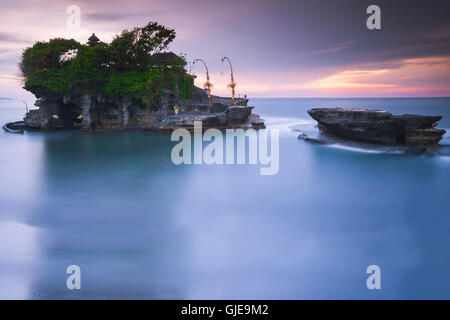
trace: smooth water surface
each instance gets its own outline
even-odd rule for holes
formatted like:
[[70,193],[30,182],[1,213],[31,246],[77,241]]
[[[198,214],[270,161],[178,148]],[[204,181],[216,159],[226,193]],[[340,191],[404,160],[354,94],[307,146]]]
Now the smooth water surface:
[[[173,145],[169,135],[134,132],[28,132],[23,135],[0,132],[0,298],[39,299],[65,298],[226,299],[382,299],[450,298],[450,205],[450,157],[412,157],[306,143],[298,138],[289,126],[299,124],[317,131],[305,110],[314,107],[362,107],[387,109],[396,114],[415,113],[445,115],[438,127],[450,129],[450,99],[254,99],[249,102],[267,122],[269,128],[280,128],[280,165],[278,175],[260,176],[260,165],[173,165],[170,156]],[[20,119],[23,115],[22,102],[0,100],[0,123]],[[73,264],[81,267],[82,289],[70,291],[66,287],[66,267]],[[373,264],[380,266],[382,274],[382,290],[368,290],[366,268]],[[448,133],[442,143],[450,145]]]

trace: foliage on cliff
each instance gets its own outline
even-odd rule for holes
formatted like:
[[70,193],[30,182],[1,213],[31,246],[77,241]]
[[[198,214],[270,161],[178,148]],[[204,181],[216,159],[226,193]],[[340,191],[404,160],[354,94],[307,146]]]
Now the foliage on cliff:
[[[155,22],[150,22],[144,27],[131,30],[125,30],[108,44],[101,42],[97,45],[93,46],[84,45],[72,39],[68,40],[59,38],[52,39],[47,42],[39,42],[24,50],[20,67],[25,80],[25,89],[38,96],[43,91],[58,94],[100,93],[112,96],[118,96],[129,94],[137,98],[152,99],[166,91],[175,93],[177,84],[181,98],[190,98],[193,88],[193,78],[186,74],[184,57],[180,56],[161,53],[175,38],[175,31],[164,27]],[[164,59],[155,59],[159,55],[166,55]]]

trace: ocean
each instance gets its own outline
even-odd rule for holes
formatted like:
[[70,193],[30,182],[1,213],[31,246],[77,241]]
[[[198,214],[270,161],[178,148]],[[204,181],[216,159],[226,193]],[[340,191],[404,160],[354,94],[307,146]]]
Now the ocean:
[[[316,145],[297,139],[300,131],[313,132],[318,130],[306,111],[313,107],[357,107],[388,110],[395,114],[413,113],[445,116],[437,126],[448,131],[441,143],[450,146],[450,98],[402,99],[251,99],[249,103],[266,121],[268,129],[279,129],[279,169],[276,175],[260,175],[260,165],[174,165],[171,160],[172,141],[169,134],[134,132],[27,132],[23,135],[0,132],[0,298],[5,299],[442,299],[450,299],[450,208],[448,199],[450,188],[450,156],[407,156],[389,152],[350,148],[342,144]],[[21,119],[25,112],[22,102],[15,100],[0,100],[0,124]],[[81,290],[68,290],[66,268],[75,264],[81,269]],[[378,265],[381,271],[381,289],[369,290],[366,284],[369,265]]]

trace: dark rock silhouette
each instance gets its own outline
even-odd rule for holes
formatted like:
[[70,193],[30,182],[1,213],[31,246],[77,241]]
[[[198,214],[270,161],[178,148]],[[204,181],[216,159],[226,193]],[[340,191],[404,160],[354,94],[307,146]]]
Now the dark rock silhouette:
[[228,128],[265,128],[263,120],[259,119],[258,115],[252,114],[253,107],[247,106],[248,99],[235,99],[236,105],[232,105],[232,99],[214,96],[211,97],[212,103],[208,103],[208,98],[204,90],[195,87],[192,100],[184,101],[168,93],[161,95],[156,102],[150,102],[127,95],[115,97],[98,94],[75,94],[62,96],[43,92],[35,104],[39,109],[30,110],[24,118],[25,128],[42,129],[82,129],[86,130],[99,129],[117,130],[124,129],[140,129],[156,131],[169,131],[182,127],[190,130],[194,128],[194,121],[201,121],[204,128],[212,127],[221,129]]
[[99,44],[100,43],[100,39],[93,33],[88,39],[87,45],[88,44],[90,46],[95,46]]
[[433,128],[438,121],[442,119],[442,116],[404,115],[393,115],[387,111],[383,110],[348,109],[338,108],[315,108],[308,111],[309,115],[316,120],[320,131],[327,134],[331,134],[341,138],[359,141],[365,141],[389,145],[415,145],[432,146],[438,144],[445,132],[446,131]]

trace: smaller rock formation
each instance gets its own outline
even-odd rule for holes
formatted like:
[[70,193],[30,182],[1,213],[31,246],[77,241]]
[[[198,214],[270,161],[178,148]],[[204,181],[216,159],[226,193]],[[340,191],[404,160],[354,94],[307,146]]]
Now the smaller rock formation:
[[315,108],[308,111],[309,115],[316,120],[320,131],[326,134],[330,134],[341,138],[359,141],[365,141],[389,145],[407,145],[411,146],[415,145],[430,146],[437,145],[446,131],[433,128],[438,121],[442,119],[442,116],[403,115],[399,116],[393,115],[387,111],[383,110],[348,109],[338,108]]
[[149,128],[150,130],[155,129],[159,131],[171,131],[177,128],[184,128],[190,130],[194,130],[194,121],[202,121],[203,128],[216,128],[220,129],[233,128],[249,128],[260,129],[265,128],[264,122],[259,119],[259,115],[251,113],[254,107],[250,106],[225,105],[220,103],[206,104],[192,104],[182,105],[178,114],[174,114],[169,116],[160,123],[157,128]]

